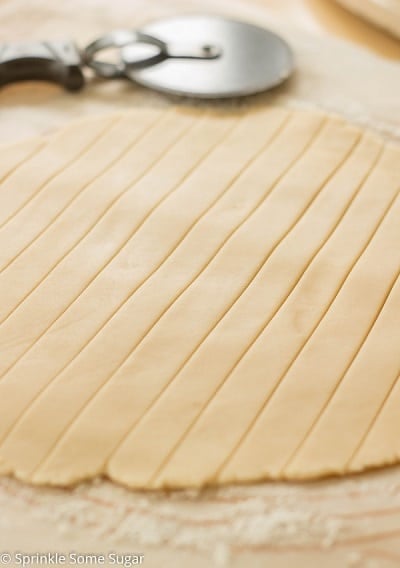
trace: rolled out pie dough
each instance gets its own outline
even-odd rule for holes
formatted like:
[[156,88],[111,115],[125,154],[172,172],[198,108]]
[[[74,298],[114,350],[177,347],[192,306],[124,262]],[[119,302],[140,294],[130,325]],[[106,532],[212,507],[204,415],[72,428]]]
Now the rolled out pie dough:
[[33,483],[65,485],[102,474],[135,488],[181,487],[272,478],[307,478],[347,473],[400,460],[400,148],[340,120],[318,113],[266,107],[244,111],[147,110],[77,122],[53,137],[21,143],[2,149],[0,162],[0,471]]

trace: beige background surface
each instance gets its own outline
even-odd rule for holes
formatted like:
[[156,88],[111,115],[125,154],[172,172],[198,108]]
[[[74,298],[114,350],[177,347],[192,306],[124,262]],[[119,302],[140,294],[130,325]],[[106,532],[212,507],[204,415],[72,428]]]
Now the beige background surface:
[[[353,478],[301,485],[272,484],[211,490],[203,494],[138,494],[101,482],[66,491],[30,488],[8,479],[0,479],[0,550],[48,551],[57,550],[144,552],[146,566],[222,566],[281,567],[346,566],[387,567],[400,565],[400,471],[396,468],[386,471]],[[387,137],[398,138],[400,130],[400,44],[357,19],[330,0],[254,0],[250,1],[134,0],[63,0],[56,3],[49,0],[2,0],[0,7],[3,38],[10,39],[74,36],[81,45],[110,28],[128,24],[135,26],[156,17],[191,11],[215,11],[262,22],[279,31],[289,40],[295,50],[298,68],[295,78],[277,92],[256,97],[244,104],[278,102],[291,105],[314,106],[342,114],[357,122],[374,128]],[[10,86],[0,91],[0,142],[51,131],[75,117],[139,105],[168,105],[170,99],[121,82],[103,83],[95,81],[77,96],[62,92],[57,86],[32,84]]]
[[[255,0],[259,4],[272,11],[280,18],[299,26],[304,30],[320,35],[330,35],[334,37],[339,37],[385,57],[396,59],[400,59],[400,41],[390,36],[383,31],[376,28],[347,11],[334,0]],[[362,9],[363,0],[359,0],[360,9]]]

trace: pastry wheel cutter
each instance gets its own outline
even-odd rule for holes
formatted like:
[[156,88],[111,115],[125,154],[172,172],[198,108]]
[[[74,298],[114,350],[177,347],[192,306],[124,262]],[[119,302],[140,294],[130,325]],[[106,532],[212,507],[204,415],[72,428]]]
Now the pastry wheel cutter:
[[[192,15],[159,20],[136,30],[117,30],[100,37],[80,51],[73,41],[53,41],[10,44],[0,44],[0,85],[22,80],[46,80],[60,83],[68,90],[79,90],[85,85],[84,66],[91,68],[97,76],[107,79],[125,78],[149,88],[177,95],[204,98],[223,98],[243,96],[267,90],[280,84],[290,76],[294,67],[293,53],[287,43],[279,36],[264,28],[247,23],[216,16]],[[102,52],[112,49],[117,50],[117,61],[100,58]]]

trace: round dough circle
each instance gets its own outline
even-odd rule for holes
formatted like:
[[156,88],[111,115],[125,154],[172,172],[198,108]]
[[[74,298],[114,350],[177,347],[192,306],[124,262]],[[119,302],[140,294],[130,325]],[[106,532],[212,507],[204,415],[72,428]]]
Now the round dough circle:
[[399,461],[400,349],[400,148],[337,118],[314,112],[265,107],[245,111],[185,110],[178,108],[137,111],[76,122],[51,138],[33,140],[3,148],[0,163],[0,471],[35,484],[69,485],[101,474],[136,488],[189,487],[266,479],[306,479],[361,470]]

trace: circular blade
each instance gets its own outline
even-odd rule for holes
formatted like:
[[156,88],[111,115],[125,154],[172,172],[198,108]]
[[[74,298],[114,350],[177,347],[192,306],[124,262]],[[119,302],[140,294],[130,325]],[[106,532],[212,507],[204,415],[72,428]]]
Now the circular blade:
[[292,51],[284,40],[270,31],[260,27],[246,23],[213,16],[184,16],[154,22],[142,28],[142,32],[157,37],[171,47],[171,52],[185,54],[185,46],[215,46],[220,53],[218,57],[211,59],[176,57],[170,57],[154,65],[142,68],[135,67],[131,46],[123,47],[121,54],[126,76],[139,83],[150,88],[174,94],[205,98],[221,98],[248,95],[269,89],[279,84],[289,77],[293,70],[294,65]]

